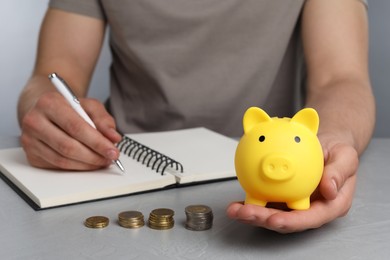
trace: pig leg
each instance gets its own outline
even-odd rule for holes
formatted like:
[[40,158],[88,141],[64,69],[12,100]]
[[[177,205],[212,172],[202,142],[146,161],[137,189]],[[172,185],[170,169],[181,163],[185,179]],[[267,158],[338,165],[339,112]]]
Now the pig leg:
[[266,206],[267,202],[267,201],[256,198],[254,198],[250,196],[248,194],[246,195],[245,204],[252,204],[262,206]]
[[291,202],[287,202],[287,206],[291,209],[300,210],[305,210],[310,208],[310,197],[308,197],[301,200]]

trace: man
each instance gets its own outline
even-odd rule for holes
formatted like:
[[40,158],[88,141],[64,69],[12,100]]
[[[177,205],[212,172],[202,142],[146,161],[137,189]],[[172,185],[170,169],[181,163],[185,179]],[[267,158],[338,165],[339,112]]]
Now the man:
[[[228,216],[253,225],[265,227],[283,233],[315,228],[346,214],[351,206],[355,187],[358,158],[369,142],[374,126],[374,101],[369,80],[367,64],[368,41],[366,4],[357,0],[312,0],[260,1],[256,0],[164,1],[153,0],[125,1],[92,0],[88,1],[52,0],[41,29],[37,59],[33,74],[20,97],[18,111],[22,132],[22,145],[31,164],[37,167],[88,170],[105,167],[120,155],[114,144],[120,140],[117,128],[122,132],[157,131],[201,125],[231,136],[239,136],[241,132],[241,117],[248,106],[258,106],[276,116],[292,116],[295,105],[294,83],[299,82],[297,75],[299,58],[297,54],[302,43],[306,72],[304,106],[316,108],[321,121],[318,135],[323,148],[325,159],[324,174],[309,211],[289,211],[232,203],[227,210]],[[109,113],[99,101],[86,98],[88,87],[102,44],[107,24],[110,29],[110,45],[113,56],[111,71],[111,94],[107,106]],[[83,106],[96,125],[98,131],[88,126],[53,88],[46,76],[57,71],[81,98]]]

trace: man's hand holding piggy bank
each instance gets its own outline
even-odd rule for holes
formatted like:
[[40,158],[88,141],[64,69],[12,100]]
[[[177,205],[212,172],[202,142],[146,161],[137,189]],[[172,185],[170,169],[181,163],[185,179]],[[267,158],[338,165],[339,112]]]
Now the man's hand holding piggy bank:
[[239,181],[246,193],[245,204],[252,204],[264,206],[269,202],[285,202],[290,209],[304,210],[310,208],[310,196],[319,184],[322,176],[324,164],[324,158],[321,145],[317,137],[317,133],[319,125],[319,118],[317,113],[314,109],[308,108],[302,109],[291,118],[272,118],[264,111],[256,107],[251,107],[246,112],[243,119],[244,134],[237,147],[235,158],[236,173]]

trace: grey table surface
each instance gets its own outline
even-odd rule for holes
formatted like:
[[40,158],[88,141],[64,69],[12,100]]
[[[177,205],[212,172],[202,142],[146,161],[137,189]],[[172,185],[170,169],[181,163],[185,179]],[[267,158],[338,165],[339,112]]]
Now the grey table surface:
[[[242,200],[244,193],[236,180],[220,182],[154,192],[39,211],[35,211],[4,182],[0,179],[0,259],[389,259],[390,251],[390,197],[388,192],[390,184],[390,139],[373,139],[365,154],[361,158],[361,162],[358,174],[358,184],[353,205],[347,216],[336,220],[318,229],[293,234],[283,235],[274,232],[240,223],[227,218],[225,212],[226,207],[231,201]],[[173,229],[161,231],[151,229],[145,226],[139,229],[124,229],[117,224],[117,213],[127,210],[138,210],[148,217],[151,210],[161,207],[172,208],[175,212],[175,225]],[[214,224],[211,230],[197,232],[184,229],[185,217],[184,208],[191,204],[207,204],[212,208],[214,215]],[[98,230],[86,228],[83,223],[86,218],[93,215],[104,215],[110,218],[110,226]],[[0,138],[0,149],[19,145],[16,138]]]

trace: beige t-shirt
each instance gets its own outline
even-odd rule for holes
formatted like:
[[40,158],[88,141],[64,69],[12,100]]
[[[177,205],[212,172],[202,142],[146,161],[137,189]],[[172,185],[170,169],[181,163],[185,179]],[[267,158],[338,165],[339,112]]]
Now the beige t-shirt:
[[272,116],[291,116],[295,111],[297,78],[299,50],[299,20],[304,0],[136,0],[50,0],[50,7],[85,15],[105,20],[110,28],[110,45],[113,58],[110,75],[111,93],[108,106],[117,123],[118,129],[122,132],[158,131],[172,129],[204,126],[230,136],[240,136],[242,132],[242,117],[246,109],[252,106],[260,106]]

